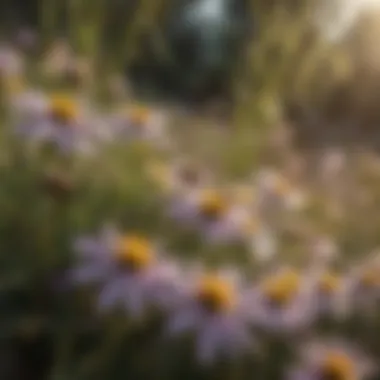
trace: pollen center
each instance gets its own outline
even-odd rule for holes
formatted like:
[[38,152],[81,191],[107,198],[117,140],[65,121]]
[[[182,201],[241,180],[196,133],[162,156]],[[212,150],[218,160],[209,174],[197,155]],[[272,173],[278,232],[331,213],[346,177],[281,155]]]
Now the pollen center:
[[206,191],[202,196],[200,202],[200,212],[204,218],[214,220],[219,218],[227,211],[227,203],[225,199],[219,193],[212,191]]
[[230,283],[222,279],[217,276],[205,276],[201,281],[198,287],[197,294],[198,299],[204,309],[211,312],[218,312],[225,311],[229,309],[233,306],[234,298],[234,293],[233,288]]
[[282,306],[290,302],[294,297],[299,289],[300,281],[299,274],[295,272],[291,271],[286,271],[286,272],[279,274],[264,281],[262,289],[264,294],[269,301],[275,305]]
[[54,96],[51,100],[50,110],[50,114],[53,120],[61,124],[67,125],[73,122],[77,116],[78,111],[77,106],[73,100],[68,97],[62,96]]
[[122,238],[116,251],[116,257],[118,262],[122,268],[127,269],[133,271],[138,271],[143,269],[147,267],[152,262],[153,256],[152,248],[149,242],[145,238],[138,236],[127,236]]
[[354,366],[352,360],[348,356],[343,353],[339,352],[335,352],[328,354],[322,366],[321,376],[322,380],[355,380],[355,371]]

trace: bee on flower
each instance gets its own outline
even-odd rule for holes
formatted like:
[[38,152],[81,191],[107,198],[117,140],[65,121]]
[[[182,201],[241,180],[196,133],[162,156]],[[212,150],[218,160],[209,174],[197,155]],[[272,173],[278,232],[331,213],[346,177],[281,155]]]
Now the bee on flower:
[[190,272],[185,279],[187,286],[184,291],[183,302],[174,308],[169,318],[166,332],[170,338],[178,337],[187,333],[194,334],[195,340],[195,356],[201,365],[211,365],[220,359],[233,359],[244,353],[251,348],[252,341],[247,321],[247,316],[240,304],[240,292],[241,280],[235,271],[207,271],[199,269]]
[[285,267],[276,270],[259,281],[258,285],[247,291],[246,295],[248,304],[252,305],[250,312],[253,324],[265,331],[269,333],[290,333],[303,328],[308,327],[315,317],[315,313],[311,291],[312,289],[308,277],[296,270],[289,267]]
[[302,347],[300,364],[289,372],[288,380],[323,380],[327,379],[344,380],[363,380],[373,373],[374,367],[370,361],[359,351],[341,342],[329,341],[331,342],[313,342]]
[[134,234],[123,235],[113,227],[106,227],[96,236],[89,236],[78,238],[74,245],[75,250],[78,255],[77,267],[71,272],[71,278],[74,284],[89,284],[94,283],[101,287],[98,297],[98,308],[100,312],[106,312],[118,307],[124,308],[132,318],[141,317],[148,308],[153,307],[158,308],[162,311],[172,306],[178,299],[177,290],[177,283],[181,275],[180,267],[164,258],[157,248],[147,237]]

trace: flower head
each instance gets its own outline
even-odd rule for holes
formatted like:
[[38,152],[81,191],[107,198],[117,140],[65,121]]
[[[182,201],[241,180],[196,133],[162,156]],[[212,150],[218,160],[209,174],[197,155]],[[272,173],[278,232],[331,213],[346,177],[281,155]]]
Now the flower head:
[[206,190],[200,195],[199,206],[199,211],[202,217],[203,217],[207,220],[213,220],[220,219],[227,212],[228,208],[228,204],[226,199],[219,192],[212,190]]
[[78,114],[78,110],[77,105],[75,101],[69,97],[64,95],[54,95],[50,101],[50,115],[53,121],[57,122],[58,124],[65,125],[71,125],[75,120]]
[[356,378],[355,373],[355,364],[353,360],[344,352],[336,351],[332,351],[327,353],[323,360],[321,364],[320,373],[322,379],[348,380],[352,380]]
[[200,304],[207,310],[211,312],[220,312],[229,310],[233,307],[235,295],[234,294],[234,290],[231,284],[219,277],[215,275],[208,275],[201,279],[198,285],[197,292],[197,298]]
[[289,303],[296,295],[299,290],[300,286],[300,276],[295,270],[287,269],[264,280],[262,286],[262,291],[267,300],[274,305],[283,306]]
[[99,285],[98,304],[99,311],[104,312],[119,306],[123,306],[131,316],[138,317],[149,307],[168,308],[177,298],[177,281],[179,270],[177,266],[170,263],[157,253],[157,249],[146,237],[131,234],[123,235],[113,228],[104,228],[98,236],[80,238],[76,243],[76,247],[80,260],[77,267],[73,272],[73,281],[83,283],[95,282]]
[[129,236],[122,237],[115,251],[115,257],[117,261],[122,268],[127,269],[131,271],[138,271],[148,267],[152,263],[153,257],[153,250],[150,243],[146,238],[139,236],[127,235]]
[[240,306],[236,289],[237,283],[231,278],[221,272],[206,272],[196,273],[195,279],[190,275],[190,285],[186,294],[184,303],[179,304],[169,319],[168,332],[172,337],[189,331],[195,334],[195,347],[196,355],[201,364],[209,365],[214,363],[218,358],[229,359],[244,352],[250,345],[250,337],[246,315]]
[[300,355],[302,360],[299,366],[290,378],[310,380],[356,380],[364,378],[373,371],[373,366],[363,354],[357,350],[337,342],[314,342],[302,348]]
[[140,106],[142,105],[137,105],[128,110],[127,114],[128,118],[129,119],[131,124],[136,127],[144,127],[149,121],[152,115],[151,116],[151,111],[148,107]]

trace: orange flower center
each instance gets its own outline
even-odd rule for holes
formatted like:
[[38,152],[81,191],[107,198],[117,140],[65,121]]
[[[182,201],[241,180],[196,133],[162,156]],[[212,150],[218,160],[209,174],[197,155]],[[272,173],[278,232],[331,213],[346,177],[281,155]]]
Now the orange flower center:
[[142,270],[150,265],[153,260],[153,250],[148,240],[143,237],[137,236],[126,236],[120,240],[119,244],[116,250],[116,258],[121,267],[134,271],[138,271]]
[[206,191],[202,196],[200,202],[200,212],[203,217],[213,220],[218,219],[226,212],[228,207],[226,199],[216,192],[212,191]]
[[133,126],[140,127],[141,127],[145,126],[149,119],[151,114],[151,112],[149,108],[141,106],[136,106],[129,111],[128,116],[129,119]]
[[230,283],[224,280],[217,276],[213,275],[208,275],[203,278],[200,283],[198,287],[197,293],[197,297],[202,306],[208,311],[213,312],[222,312],[231,309],[233,305],[235,298],[234,290]]
[[299,289],[300,285],[300,278],[299,274],[290,270],[276,275],[264,281],[262,285],[262,289],[263,293],[271,303],[282,306],[290,302],[295,296]]
[[332,352],[327,355],[323,363],[322,368],[322,380],[355,380],[355,370],[354,365],[350,357],[340,352]]
[[77,106],[75,102],[69,97],[58,95],[51,98],[50,110],[50,114],[53,120],[61,124],[68,125],[72,124],[75,120],[77,116],[78,112]]

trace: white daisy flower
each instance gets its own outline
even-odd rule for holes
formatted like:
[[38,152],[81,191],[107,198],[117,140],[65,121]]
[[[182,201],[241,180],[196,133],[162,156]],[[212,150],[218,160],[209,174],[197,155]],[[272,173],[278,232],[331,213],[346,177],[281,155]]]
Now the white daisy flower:
[[147,106],[133,105],[125,108],[111,116],[109,123],[117,139],[124,138],[131,141],[140,140],[155,143],[168,143],[166,131],[166,119],[163,114]]
[[50,97],[37,96],[33,99],[33,93],[27,94],[27,93],[15,100],[16,109],[20,110],[19,116],[22,116],[22,120],[18,122],[15,132],[31,141],[42,143],[49,143],[53,144],[63,153],[74,153],[91,154],[95,152],[98,144],[105,139],[101,133],[105,127],[102,123],[102,119],[89,110],[88,106],[76,99],[60,94]]
[[374,367],[370,361],[358,350],[353,348],[342,342],[334,341],[328,342],[313,342],[303,346],[300,351],[301,360],[298,366],[290,371],[287,377],[290,380],[323,380],[327,379],[346,380],[354,380],[366,379],[373,371]]
[[98,236],[79,238],[75,243],[75,248],[79,255],[79,261],[71,276],[73,282],[78,284],[83,283],[96,283],[100,285],[100,292],[98,298],[98,308],[100,312],[106,312],[116,307],[124,307],[130,316],[134,318],[141,317],[148,308],[157,307],[162,311],[173,306],[178,301],[177,282],[181,275],[179,267],[163,258],[149,240],[142,236],[136,235],[122,235],[112,228],[104,228]]
[[221,191],[214,189],[196,189],[193,191],[189,191],[175,197],[171,201],[170,210],[170,215],[181,223],[196,230],[212,243],[224,243],[236,241],[245,241],[251,221],[251,214],[246,208],[235,204]]
[[312,302],[311,291],[312,289],[309,283],[310,279],[305,279],[303,275],[297,271],[290,268],[282,268],[263,278],[258,285],[247,292],[247,304],[252,305],[250,312],[254,324],[268,333],[291,333],[296,330],[305,328],[314,320],[315,312]]
[[209,365],[220,359],[232,359],[248,350],[252,342],[247,322],[247,317],[240,305],[238,289],[239,283],[236,276],[232,277],[230,273],[226,274],[222,272],[216,273],[201,272],[191,274],[188,280],[189,285],[185,293],[184,302],[175,309],[169,319],[167,333],[169,337],[175,337],[189,332],[195,334],[195,350],[198,361],[203,365]]

